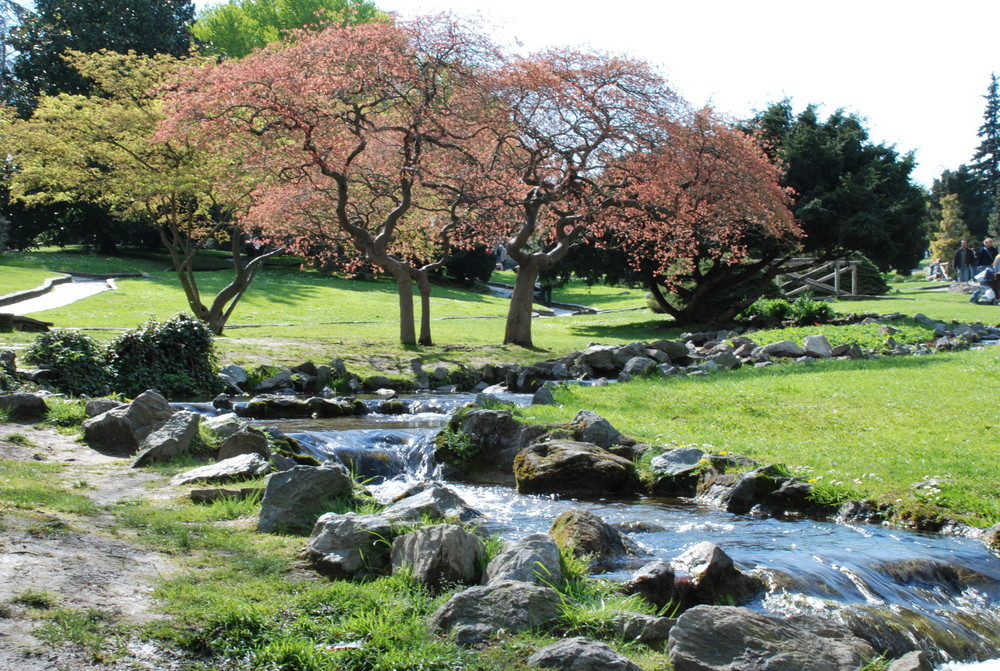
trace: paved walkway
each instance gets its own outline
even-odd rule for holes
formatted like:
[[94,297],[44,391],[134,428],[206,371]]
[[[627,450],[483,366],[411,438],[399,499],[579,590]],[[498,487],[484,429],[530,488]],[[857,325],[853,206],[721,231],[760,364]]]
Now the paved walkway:
[[72,282],[54,285],[48,293],[38,297],[0,307],[0,312],[17,315],[25,315],[65,306],[77,301],[113,288],[107,280],[101,280],[74,278]]

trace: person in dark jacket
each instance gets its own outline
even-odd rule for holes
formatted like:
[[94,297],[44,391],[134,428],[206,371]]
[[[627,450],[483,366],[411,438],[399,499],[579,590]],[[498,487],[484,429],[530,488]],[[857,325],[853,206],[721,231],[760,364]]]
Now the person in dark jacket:
[[970,282],[977,266],[977,256],[974,250],[968,247],[968,240],[962,240],[960,247],[955,253],[953,261],[953,271],[958,282]]
[[978,268],[977,273],[986,267],[992,266],[994,261],[997,257],[998,251],[994,246],[994,242],[992,238],[986,238],[984,241],[984,246],[978,250],[976,260]]

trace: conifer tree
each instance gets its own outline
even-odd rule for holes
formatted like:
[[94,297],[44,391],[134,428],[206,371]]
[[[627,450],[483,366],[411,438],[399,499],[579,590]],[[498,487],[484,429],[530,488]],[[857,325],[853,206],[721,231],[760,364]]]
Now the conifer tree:
[[962,208],[958,194],[950,194],[943,197],[940,202],[942,214],[935,234],[930,244],[931,259],[941,259],[950,263],[955,252],[960,246],[962,240],[971,240],[971,234],[963,219]]
[[988,93],[984,95],[986,105],[983,116],[984,121],[978,132],[981,142],[973,158],[973,169],[979,180],[982,193],[989,204],[989,233],[995,236],[1000,228],[1000,208],[997,203],[1000,198],[1000,83],[996,74],[992,72]]

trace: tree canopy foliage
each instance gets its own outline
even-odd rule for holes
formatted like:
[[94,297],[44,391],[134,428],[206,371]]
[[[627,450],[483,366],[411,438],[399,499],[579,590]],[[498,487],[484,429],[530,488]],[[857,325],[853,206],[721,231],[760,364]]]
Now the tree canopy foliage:
[[108,50],[124,53],[131,51],[147,55],[162,53],[182,58],[189,52],[191,41],[190,26],[194,16],[193,0],[35,0],[35,13],[24,17],[20,26],[11,31],[10,42],[17,53],[13,67],[13,74],[25,89],[27,95],[19,111],[25,116],[38,96],[62,93],[86,94],[92,82],[62,58],[70,50],[87,53]]
[[[28,204],[76,205],[82,203],[103,207],[125,219],[153,227],[169,252],[193,313],[219,334],[267,254],[245,261],[241,255],[242,232],[232,219],[252,186],[229,169],[232,165],[181,140],[158,141],[153,135],[164,115],[157,87],[182,67],[182,61],[165,54],[145,56],[104,51],[92,54],[68,52],[67,61],[96,86],[90,95],[61,94],[41,97],[32,118],[12,123],[8,139],[17,169],[11,177],[12,196]],[[215,242],[229,245],[234,263],[234,281],[205,305],[194,275],[194,257],[198,250]],[[230,187],[222,198],[216,185],[223,181]]]
[[212,6],[202,11],[193,27],[193,34],[207,52],[230,58],[241,58],[266,45],[277,42],[295,30],[309,26],[319,27],[331,22],[343,25],[366,23],[384,19],[385,15],[369,0],[230,0],[225,3]]
[[828,257],[845,256],[853,252],[861,252],[885,272],[891,268],[907,273],[916,266],[926,249],[928,233],[925,229],[925,194],[910,178],[916,162],[912,154],[900,155],[889,145],[872,143],[860,117],[838,110],[822,121],[815,105],[809,105],[796,116],[789,100],[773,104],[746,124],[757,135],[772,158],[784,166],[783,184],[791,188],[796,195],[793,212],[804,233],[803,251],[808,254]]

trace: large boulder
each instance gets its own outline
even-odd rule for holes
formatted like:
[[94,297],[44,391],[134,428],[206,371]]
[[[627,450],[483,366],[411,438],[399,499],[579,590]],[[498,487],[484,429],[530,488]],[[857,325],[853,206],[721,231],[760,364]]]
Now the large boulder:
[[792,341],[784,340],[755,348],[752,353],[752,357],[756,359],[760,359],[769,357],[774,358],[798,358],[805,355],[805,351]]
[[237,431],[225,438],[219,448],[217,459],[221,461],[242,455],[256,454],[266,459],[270,457],[270,448],[265,434],[259,430],[247,427]]
[[125,406],[126,404],[115,399],[109,398],[97,398],[86,401],[84,413],[88,418],[92,418],[104,413],[112,409]]
[[472,410],[455,416],[448,428],[468,437],[474,445],[473,454],[462,457],[451,453],[446,444],[439,440],[435,457],[438,461],[453,464],[461,462],[459,478],[466,481],[513,484],[513,464],[516,456],[527,444],[524,439],[525,426],[516,420],[510,410]]
[[12,419],[21,420],[38,420],[48,412],[48,408],[45,402],[41,397],[25,392],[16,392],[9,394],[0,395],[0,410],[7,412]]
[[650,469],[655,479],[650,492],[655,496],[674,497],[689,497],[695,495],[699,473],[708,463],[708,457],[704,451],[694,447],[678,447],[656,456],[650,462]]
[[561,616],[559,593],[550,588],[527,583],[509,581],[483,586],[476,586],[455,594],[432,615],[430,625],[432,630],[451,635],[458,644],[470,646],[481,644],[500,630],[510,634],[538,629]]
[[435,592],[445,585],[474,585],[480,582],[482,574],[481,564],[485,553],[485,547],[480,539],[459,526],[450,524],[441,524],[421,528],[395,538],[392,543],[391,561],[394,572],[403,569],[411,570],[416,580]]
[[312,417],[313,409],[306,401],[293,396],[264,394],[255,397],[237,410],[241,416],[257,419],[283,419],[306,418]]
[[755,671],[761,669],[772,671],[857,671],[877,654],[870,645],[844,628],[814,618],[801,616],[786,618],[768,616],[743,608],[724,606],[698,606],[682,614],[671,631],[668,646],[668,659],[675,671]]
[[360,574],[380,571],[388,566],[390,549],[388,541],[392,534],[391,525],[385,518],[377,515],[361,515],[351,512],[345,514],[329,513],[323,514],[316,522],[306,548],[308,556],[317,571],[334,579],[348,579]]
[[271,474],[268,478],[258,520],[258,532],[271,533],[284,529],[291,530],[313,529],[316,520],[335,499],[354,495],[355,484],[346,468],[338,464],[327,462],[319,467],[298,465],[288,470]]
[[187,411],[179,411],[173,415],[159,428],[147,436],[140,445],[138,453],[132,463],[133,468],[145,466],[158,462],[167,462],[179,456],[189,453],[193,439],[197,436],[201,417],[198,413]]
[[594,514],[583,509],[573,509],[560,514],[555,520],[548,531],[559,547],[578,557],[589,556],[595,568],[612,566],[628,555],[637,554],[638,549],[635,543]]
[[259,455],[255,454],[244,454],[184,472],[173,477],[170,482],[171,485],[180,486],[193,483],[220,484],[250,479],[266,475],[271,469],[270,463]]
[[708,541],[704,541],[692,547],[671,563],[676,572],[686,574],[686,579],[679,579],[675,581],[680,602],[686,608],[697,604],[738,603],[745,601],[763,590],[765,586],[761,580],[743,573],[735,565],[732,559],[718,546]]
[[533,444],[521,451],[514,460],[514,471],[518,492],[523,493],[551,493],[576,496],[598,497],[610,494],[632,494],[639,488],[633,461],[615,455],[595,444],[564,440],[553,440],[549,442]]
[[97,451],[112,456],[125,457],[133,455],[138,448],[141,441],[154,431],[164,425],[169,418],[177,411],[157,392],[150,390],[140,395],[128,405],[114,408],[85,421],[82,426],[86,442]]
[[487,565],[486,576],[487,584],[505,581],[515,581],[539,584],[559,585],[562,580],[562,574],[559,547],[550,535],[542,533],[534,533],[508,545]]
[[415,524],[427,520],[439,522],[456,522],[465,524],[482,519],[481,513],[470,507],[466,503],[457,493],[446,487],[431,487],[397,501],[383,510],[381,515],[394,524]]
[[567,671],[641,671],[640,667],[630,660],[616,652],[608,645],[582,636],[563,640],[540,649],[526,660],[529,666]]

